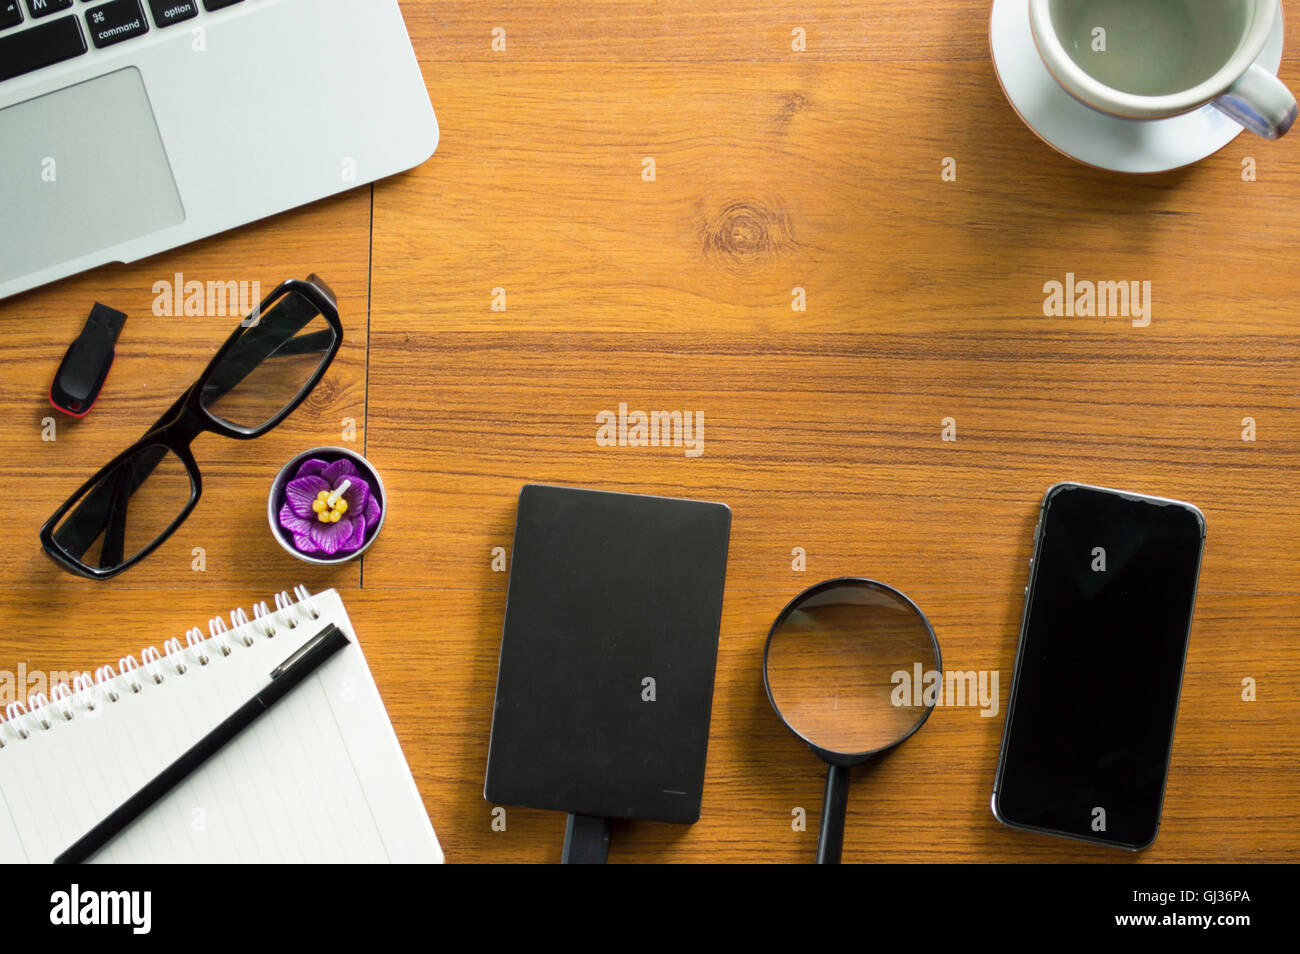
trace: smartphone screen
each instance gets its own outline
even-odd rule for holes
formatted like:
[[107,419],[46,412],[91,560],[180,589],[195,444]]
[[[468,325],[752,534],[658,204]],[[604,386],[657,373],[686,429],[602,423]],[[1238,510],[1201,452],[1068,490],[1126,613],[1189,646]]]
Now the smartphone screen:
[[1205,531],[1202,513],[1190,504],[1076,484],[1059,484],[1048,490],[1042,505],[993,799],[993,812],[1004,824],[1135,849],[1146,847],[1155,839],[1159,824]]

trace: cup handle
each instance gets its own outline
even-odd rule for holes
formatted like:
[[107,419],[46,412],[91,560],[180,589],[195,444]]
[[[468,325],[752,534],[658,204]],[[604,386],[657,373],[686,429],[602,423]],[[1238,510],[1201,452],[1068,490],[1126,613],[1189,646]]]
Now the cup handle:
[[1217,109],[1257,135],[1270,139],[1276,139],[1286,134],[1297,117],[1297,101],[1288,88],[1276,76],[1257,64],[1253,64],[1226,92],[1211,102]]

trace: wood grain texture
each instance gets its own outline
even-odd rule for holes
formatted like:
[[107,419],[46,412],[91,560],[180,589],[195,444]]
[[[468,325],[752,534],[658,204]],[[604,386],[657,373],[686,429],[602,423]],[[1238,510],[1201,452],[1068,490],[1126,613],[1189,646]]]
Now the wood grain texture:
[[[56,670],[110,660],[297,582],[340,586],[449,861],[557,861],[564,818],[510,807],[501,833],[481,795],[507,576],[491,570],[492,547],[510,548],[516,495],[525,482],[545,482],[722,500],[734,511],[703,815],[696,826],[616,825],[614,861],[805,861],[816,834],[791,830],[792,809],[820,809],[821,764],[776,722],[761,689],[761,646],[774,615],[802,587],[837,574],[872,575],[908,593],[932,619],[948,669],[998,669],[1003,699],[996,715],[945,707],[900,750],[855,774],[845,857],[852,861],[1293,861],[1300,857],[1296,603],[1299,598],[1300,343],[1295,332],[1298,143],[1240,139],[1209,160],[1177,173],[1129,179],[1078,166],[1045,147],[1006,106],[987,56],[987,2],[763,4],[405,2],[403,6],[443,133],[434,159],[373,189],[360,191],[134,266],[99,271],[1,304],[0,407],[8,432],[0,479],[21,501],[0,552],[0,665]],[[1161,834],[1139,857],[1003,829],[988,808],[1015,648],[1034,519],[1044,489],[1066,478],[1186,499],[1205,510],[1209,530]],[[116,582],[83,585],[46,565],[35,531],[77,480],[134,437],[195,374],[227,329],[149,318],[150,284],[176,270],[268,282],[316,269],[339,292],[348,339],[323,393],[274,434],[247,446],[207,438],[195,448],[211,486],[180,539]],[[336,443],[342,417],[365,418],[357,439],[384,476],[393,509],[365,563],[318,574],[284,556],[264,528],[265,485],[287,456],[314,443]],[[95,297],[132,313],[102,406],[50,446],[38,433],[50,374]],[[1153,322],[1042,316],[1044,282],[1078,277],[1152,282]],[[704,450],[597,447],[596,414],[628,407],[704,412]],[[1300,33],[1292,16],[1282,76],[1300,76]],[[207,547],[208,572],[189,571],[190,548]],[[792,27],[807,29],[807,53],[790,51]],[[1240,701],[1245,676],[1258,680],[1258,702]],[[1241,180],[1245,156],[1257,159],[1258,182]],[[957,160],[957,181],[940,181],[943,158]],[[792,548],[807,550],[807,571],[791,571]],[[494,26],[506,28],[506,52],[491,51]],[[956,419],[957,442],[939,439],[945,417]],[[1256,419],[1258,440],[1242,441],[1242,418]],[[807,294],[806,312],[790,308],[796,285]]]

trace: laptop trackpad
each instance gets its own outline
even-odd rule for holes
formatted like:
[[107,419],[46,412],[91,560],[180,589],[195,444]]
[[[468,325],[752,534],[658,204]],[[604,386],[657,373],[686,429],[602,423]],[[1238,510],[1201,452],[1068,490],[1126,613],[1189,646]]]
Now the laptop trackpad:
[[0,282],[44,269],[183,222],[185,215],[140,73],[131,67],[0,110]]

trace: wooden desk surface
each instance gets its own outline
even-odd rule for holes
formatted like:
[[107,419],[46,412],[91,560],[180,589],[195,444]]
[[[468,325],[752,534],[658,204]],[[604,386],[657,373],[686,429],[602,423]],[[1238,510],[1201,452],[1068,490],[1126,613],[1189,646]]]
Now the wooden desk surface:
[[[1005,104],[987,55],[987,0],[878,4],[815,0],[791,12],[763,2],[404,2],[443,136],[436,156],[414,172],[135,265],[106,268],[0,303],[3,541],[0,551],[0,669],[54,671],[97,665],[298,582],[342,590],[449,861],[557,861],[564,818],[512,807],[502,833],[481,795],[507,575],[491,569],[493,547],[510,547],[516,493],[530,481],[725,500],[734,516],[703,814],[696,826],[617,825],[615,861],[806,861],[813,855],[822,766],[776,722],[762,691],[760,649],[773,616],[802,587],[837,574],[870,575],[906,591],[933,620],[948,668],[1000,671],[1003,703],[994,719],[973,708],[942,708],[904,748],[855,776],[845,860],[1289,861],[1300,857],[1300,650],[1295,619],[1300,587],[1300,340],[1297,336],[1300,142],[1239,139],[1215,157],[1179,173],[1131,179],[1078,166],[1043,146]],[[1204,509],[1209,529],[1160,840],[1138,857],[1002,829],[988,807],[1017,635],[1033,523],[1043,489],[1066,478],[1188,499]],[[315,270],[338,291],[348,340],[327,379],[287,424],[253,444],[201,437],[204,501],[178,534],[145,564],[111,582],[94,584],[63,575],[38,549],[37,528],[82,479],[135,437],[187,385],[231,328],[230,319],[153,317],[153,282],[171,277],[276,281]],[[365,560],[327,571],[293,561],[270,539],[264,493],[279,464],[304,447],[344,440],[348,420],[391,491],[390,520]],[[130,313],[114,370],[96,412],[42,440],[48,381],[95,299]],[[1043,317],[1043,284],[1066,275],[1153,283],[1151,326],[1116,319]],[[628,407],[704,412],[704,449],[597,447],[596,414]],[[1283,77],[1300,77],[1300,17],[1291,16]],[[808,832],[791,830],[796,807],[812,816]],[[1257,702],[1241,701],[1245,677],[1257,680]],[[944,157],[956,159],[957,181],[941,181]],[[1244,158],[1257,160],[1257,182],[1242,181]],[[806,52],[790,49],[793,29],[806,30]],[[957,441],[941,440],[943,419],[955,419]],[[1257,440],[1242,440],[1244,417],[1256,421]]]

